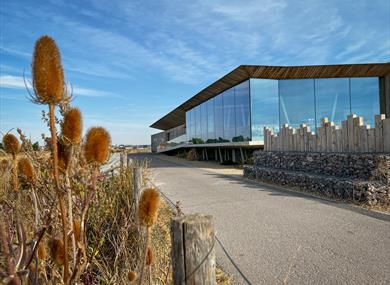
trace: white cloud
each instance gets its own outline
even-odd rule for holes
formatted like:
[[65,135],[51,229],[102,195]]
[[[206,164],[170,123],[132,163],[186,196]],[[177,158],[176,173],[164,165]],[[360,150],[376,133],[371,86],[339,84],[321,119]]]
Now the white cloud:
[[[107,96],[116,97],[120,97],[120,96],[114,93],[107,91],[95,89],[87,88],[76,85],[77,86],[68,86],[68,89],[73,91],[73,95],[77,96],[96,97],[109,97]],[[23,77],[19,76],[7,75],[1,75],[0,78],[0,88],[21,89],[26,89]],[[26,82],[27,86],[31,87],[30,83],[32,79],[26,78]]]
[[[0,78],[0,87],[2,88],[21,89],[25,89],[25,83],[23,77],[18,76],[6,75],[1,75]],[[26,78],[26,82],[28,85],[28,82]]]
[[81,86],[74,86],[73,89],[73,94],[76,96],[80,95],[78,96],[95,97],[103,97],[112,96],[116,96],[116,95],[110,92],[93,89],[80,87]]

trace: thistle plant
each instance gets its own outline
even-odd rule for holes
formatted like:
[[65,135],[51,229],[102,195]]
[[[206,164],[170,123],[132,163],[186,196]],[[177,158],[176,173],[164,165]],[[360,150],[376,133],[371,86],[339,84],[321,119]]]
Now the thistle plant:
[[[140,277],[138,283],[139,285],[143,284],[142,283],[143,278],[145,263],[146,265],[150,260],[149,265],[151,264],[151,258],[150,242],[151,230],[152,226],[156,223],[157,219],[160,200],[159,194],[157,190],[153,188],[148,189],[144,190],[141,196],[139,203],[139,208],[138,212],[139,220],[140,224],[146,228],[146,240],[144,252],[144,255],[141,261]],[[149,259],[148,254],[149,250],[150,252]]]

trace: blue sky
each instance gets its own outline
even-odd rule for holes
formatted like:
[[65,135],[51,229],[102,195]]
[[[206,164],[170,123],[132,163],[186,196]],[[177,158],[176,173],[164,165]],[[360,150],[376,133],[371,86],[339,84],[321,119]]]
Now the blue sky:
[[12,128],[21,127],[34,141],[40,139],[40,133],[49,133],[41,119],[41,111],[45,106],[29,103],[23,81],[23,71],[30,78],[31,56],[36,39],[44,33],[52,36],[60,47],[66,78],[73,86],[75,98],[73,103],[83,111],[85,128],[96,125],[105,126],[110,132],[114,143],[137,144],[150,143],[150,134],[158,132],[147,127],[152,123],[211,83],[241,64],[284,65],[378,62],[390,61],[390,0],[326,0],[291,1],[286,0],[229,1],[167,0],[156,1],[108,0],[62,1],[9,0],[1,1],[0,90],[0,130],[3,134]]

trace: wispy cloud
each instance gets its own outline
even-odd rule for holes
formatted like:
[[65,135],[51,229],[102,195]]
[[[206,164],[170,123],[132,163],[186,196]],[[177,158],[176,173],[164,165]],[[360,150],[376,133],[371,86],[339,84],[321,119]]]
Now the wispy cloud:
[[18,76],[6,75],[0,75],[0,87],[4,88],[19,89],[25,89],[25,83],[23,77]]
[[[68,86],[68,89],[73,91],[74,96],[97,97],[121,97],[114,93],[107,91],[88,88],[82,87],[77,85],[75,86]],[[25,82],[22,76],[5,75],[0,75],[0,88],[17,89],[26,89]],[[31,79],[26,78],[26,83],[29,89],[31,87]]]

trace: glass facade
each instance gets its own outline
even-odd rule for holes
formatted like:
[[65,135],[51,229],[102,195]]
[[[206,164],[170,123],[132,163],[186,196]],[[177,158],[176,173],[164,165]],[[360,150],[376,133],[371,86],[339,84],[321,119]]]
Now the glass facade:
[[247,141],[263,141],[263,129],[266,125],[277,132],[282,124],[288,124],[296,129],[302,124],[307,124],[314,133],[319,126],[321,118],[327,117],[331,121],[338,125],[352,113],[364,117],[365,123],[373,125],[375,115],[380,113],[379,77],[367,77],[365,78],[333,78],[276,80],[268,79],[251,79],[243,82],[223,92],[188,111],[186,115],[187,140],[196,143],[232,142]]
[[[192,109],[186,113],[186,118],[190,118],[187,123],[187,140],[196,143],[236,142],[243,141],[248,141],[251,139],[250,118],[250,109],[249,80],[244,82],[227,90]],[[195,112],[195,124],[191,121]]]

